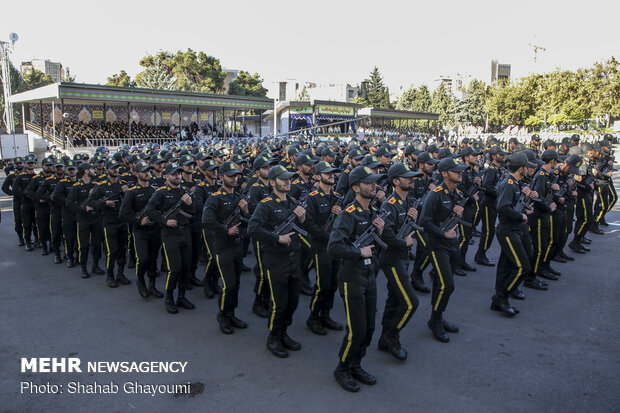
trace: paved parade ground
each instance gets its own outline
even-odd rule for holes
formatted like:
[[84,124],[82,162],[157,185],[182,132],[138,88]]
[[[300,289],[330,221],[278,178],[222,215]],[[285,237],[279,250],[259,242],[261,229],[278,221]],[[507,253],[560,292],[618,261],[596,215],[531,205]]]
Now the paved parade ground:
[[[386,281],[381,273],[378,278],[377,330],[362,367],[377,377],[378,383],[355,394],[344,392],[331,375],[337,363],[337,354],[344,332],[329,331],[327,336],[314,336],[305,325],[310,297],[302,296],[289,335],[302,343],[303,348],[286,359],[277,359],[266,350],[267,322],[252,313],[254,274],[243,272],[237,315],[250,325],[230,336],[222,335],[216,321],[217,301],[205,299],[201,288],[194,288],[187,296],[197,305],[195,311],[182,310],[176,315],[166,314],[163,299],[141,299],[132,276],[132,285],[111,289],[105,285],[105,275],[81,279],[79,265],[72,269],[53,263],[53,255],[41,256],[39,249],[29,253],[17,245],[9,196],[1,196],[2,220],[0,227],[0,267],[2,315],[0,323],[0,412],[167,411],[236,412],[322,412],[341,411],[364,412],[398,411],[481,412],[606,412],[619,411],[620,331],[618,327],[620,307],[620,205],[608,214],[605,236],[590,234],[592,251],[568,264],[552,263],[563,274],[558,281],[549,281],[549,291],[525,289],[526,301],[511,300],[522,312],[511,320],[489,309],[495,278],[495,268],[478,267],[478,271],[455,279],[456,288],[444,317],[461,328],[446,345],[435,340],[426,325],[430,312],[430,295],[419,294],[420,306],[400,338],[410,357],[403,363],[377,349],[381,317],[386,295]],[[79,357],[82,367],[93,361],[187,361],[184,373],[87,373],[21,373],[21,357]],[[191,395],[124,393],[123,384],[137,382],[144,384],[191,384]],[[118,384],[121,388],[117,394],[67,394],[67,383],[79,381],[83,384]],[[33,394],[20,392],[21,383],[64,385],[63,394]],[[342,300],[337,296],[332,317],[341,323],[345,322]],[[488,257],[497,260],[500,250],[495,240]],[[254,265],[253,257],[247,256],[244,263]],[[470,248],[471,261],[476,248]]]

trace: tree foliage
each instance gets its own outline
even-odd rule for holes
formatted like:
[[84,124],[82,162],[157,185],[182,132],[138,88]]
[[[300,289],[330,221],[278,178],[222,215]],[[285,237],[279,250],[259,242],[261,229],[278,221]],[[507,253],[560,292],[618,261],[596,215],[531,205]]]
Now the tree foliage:
[[114,86],[127,87],[135,87],[135,82],[131,80],[131,78],[125,70],[121,70],[119,74],[114,74],[107,78],[107,82],[106,85]]
[[380,108],[391,108],[389,89],[384,84],[379,69],[375,66],[370,74],[370,80],[367,87],[367,97],[354,99],[355,103],[360,103],[371,107]]
[[136,79],[136,84],[140,87],[153,89],[168,90],[177,90],[178,79],[173,75],[168,72],[163,62],[157,61],[151,66],[147,67],[147,69],[140,73],[140,77]]
[[[50,84],[55,83],[50,76],[34,68],[32,68],[24,72],[22,77],[24,84],[24,90],[28,90],[33,89]],[[12,88],[13,92],[15,93],[13,86]]]
[[241,70],[233,81],[230,82],[228,92],[231,95],[246,96],[265,97],[267,93],[267,89],[263,87],[262,82],[263,82],[257,72],[252,75],[248,72]]

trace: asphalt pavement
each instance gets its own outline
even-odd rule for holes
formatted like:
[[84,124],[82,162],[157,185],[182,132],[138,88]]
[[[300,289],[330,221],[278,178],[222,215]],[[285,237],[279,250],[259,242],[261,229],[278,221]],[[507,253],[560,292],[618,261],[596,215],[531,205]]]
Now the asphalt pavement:
[[[322,412],[340,410],[362,412],[395,411],[459,412],[610,412],[619,410],[620,334],[617,329],[620,293],[620,204],[608,216],[609,227],[604,227],[605,235],[588,234],[593,241],[591,252],[568,264],[552,264],[563,274],[558,281],[549,281],[549,291],[525,289],[526,301],[513,301],[522,312],[511,320],[489,309],[495,278],[495,268],[480,267],[465,277],[455,277],[456,288],[444,317],[460,327],[459,334],[450,334],[450,344],[436,342],[426,324],[430,314],[430,296],[419,294],[420,306],[400,337],[410,356],[404,363],[376,349],[386,294],[386,280],[381,273],[378,278],[377,330],[362,366],[377,377],[378,383],[355,394],[344,392],[331,376],[338,360],[337,354],[344,332],[329,332],[327,336],[314,336],[304,324],[309,312],[309,297],[302,296],[288,334],[302,343],[303,348],[286,359],[277,359],[266,350],[267,322],[251,313],[253,274],[242,273],[238,316],[249,323],[249,328],[227,337],[220,332],[216,321],[217,301],[205,299],[200,288],[188,292],[188,298],[197,305],[194,311],[180,309],[179,315],[167,315],[162,299],[141,299],[132,276],[132,285],[111,289],[105,285],[105,275],[81,280],[79,266],[71,269],[53,263],[53,255],[43,257],[38,250],[27,252],[16,244],[10,198],[1,196],[2,220],[0,227],[0,310],[0,412],[134,411],[275,412]],[[185,373],[21,373],[21,357],[77,357],[85,364],[90,361],[187,361]],[[76,380],[84,384],[139,382],[143,384],[191,384],[191,394],[85,394],[33,394],[21,390],[22,383],[65,385]],[[345,323],[343,302],[337,295],[332,317]],[[500,251],[495,240],[488,256],[496,261]],[[249,255],[244,262],[253,266],[255,260]],[[470,248],[470,263],[476,248]]]

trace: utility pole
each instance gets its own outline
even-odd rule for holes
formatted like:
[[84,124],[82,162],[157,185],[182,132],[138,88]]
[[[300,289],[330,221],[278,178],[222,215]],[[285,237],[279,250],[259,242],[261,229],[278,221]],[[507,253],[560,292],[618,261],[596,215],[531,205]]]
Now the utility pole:
[[14,44],[18,39],[18,35],[12,32],[9,36],[11,43],[0,41],[0,55],[2,70],[2,82],[4,94],[4,111],[3,118],[8,134],[14,134],[14,127],[13,108],[11,103],[9,103],[10,96],[12,95],[11,88],[9,53],[13,51]]

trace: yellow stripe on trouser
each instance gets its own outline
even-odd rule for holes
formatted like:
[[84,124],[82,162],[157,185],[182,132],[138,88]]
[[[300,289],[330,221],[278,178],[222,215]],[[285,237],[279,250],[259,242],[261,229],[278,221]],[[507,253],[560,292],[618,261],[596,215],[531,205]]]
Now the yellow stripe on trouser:
[[584,198],[582,198],[583,211],[584,221],[580,227],[577,233],[581,235],[582,231],[587,223],[587,210],[586,203]]
[[106,268],[109,268],[111,256],[109,243],[108,240],[107,231],[105,227],[104,228],[104,236],[106,243],[107,253]]
[[81,263],[82,263],[82,250],[80,241],[79,223],[76,222],[76,235],[78,246],[78,262]]
[[485,252],[487,248],[488,249],[489,238],[491,230],[490,231],[489,216],[489,212],[488,207],[485,207],[485,213],[486,229],[486,233],[484,246]]
[[461,230],[462,240],[460,244],[459,245],[459,251],[463,246],[464,244],[467,240],[465,236],[465,232],[463,224],[460,224]]
[[321,288],[319,266],[318,254],[315,254],[315,267],[316,271],[317,289],[311,304],[311,311],[315,311],[315,305],[318,299],[319,293],[321,290]]
[[308,240],[301,235],[299,235],[299,237],[303,243],[304,242],[307,246],[309,249],[311,246]]
[[511,242],[509,237],[506,237],[506,240],[514,257],[518,267],[518,271],[517,274],[514,279],[508,287],[508,291],[511,291],[513,287],[522,274],[522,264]]
[[208,272],[210,268],[213,257],[212,255],[207,241],[207,237],[205,232],[203,228],[202,233],[204,242],[207,252],[208,256],[207,263],[205,270],[205,274],[208,274]]
[[[138,275],[138,271],[140,264],[139,256],[138,255],[138,251],[135,239],[135,234],[134,237],[134,252],[136,259],[136,263],[135,267],[136,271],[136,276]],[[148,251],[147,249],[147,253],[148,255]]]
[[[37,231],[37,237],[40,242],[43,242],[40,235],[41,227],[40,229],[38,224],[36,227]],[[38,223],[38,215],[35,208],[34,216],[35,214],[35,223]]]
[[347,324],[349,332],[348,331],[347,344],[341,358],[341,362],[345,362],[347,356],[349,351],[352,344],[353,334],[350,315],[350,310],[348,300],[348,284],[346,281],[344,284],[344,291],[345,307],[347,319]]
[[422,243],[425,248],[426,246],[426,244],[422,236],[419,232],[416,232],[418,236],[418,238]]
[[164,241],[163,243],[162,241],[162,245],[164,252],[164,254],[166,259],[166,263],[168,270],[168,274],[166,280],[165,288],[166,290],[168,289],[168,285],[171,275],[171,269],[167,252]]
[[598,199],[600,200],[601,204],[601,209],[599,214],[595,221],[600,221],[606,211],[607,208],[605,204],[603,195],[600,186],[598,189]]
[[402,295],[406,302],[407,306],[407,310],[397,326],[397,329],[400,330],[405,322],[408,318],[413,308],[411,301],[408,295],[404,289],[402,284],[399,278],[395,267],[391,267],[393,275]]
[[432,256],[435,264],[436,272],[439,278],[441,285],[439,294],[436,302],[434,306],[434,311],[437,311],[440,302],[443,295],[445,289],[445,285],[437,259],[434,251],[431,251]]
[[534,272],[535,274],[538,270],[541,256],[542,256],[542,238],[541,229],[542,225],[540,217],[537,221],[538,226],[537,227],[537,239],[538,243],[537,248],[537,255],[534,268]]
[[263,284],[264,280],[264,276],[262,263],[260,249],[260,245],[258,241],[256,241],[256,248],[257,262],[259,270],[260,279],[258,288],[257,295],[260,295],[262,292]]
[[550,239],[548,247],[545,253],[544,260],[542,261],[546,262],[548,258],[549,253],[553,244],[553,221],[552,216],[549,217],[550,225]]
[[276,302],[272,284],[270,276],[270,272],[271,271],[267,270],[267,276],[270,288],[271,293],[272,307],[272,313],[270,319],[269,326],[269,330],[272,331],[273,327],[273,323],[275,318],[276,312]]
[[226,289],[227,289],[225,280],[219,262],[219,254],[216,254],[216,263],[220,274],[221,280],[222,278],[223,287],[221,290],[222,295],[221,298],[220,310],[224,312],[224,306],[226,293]]

